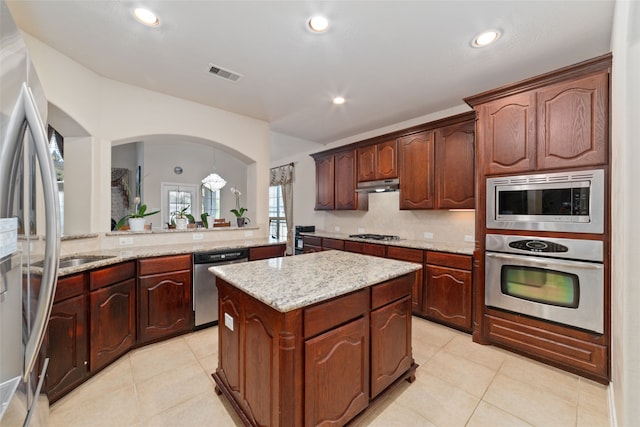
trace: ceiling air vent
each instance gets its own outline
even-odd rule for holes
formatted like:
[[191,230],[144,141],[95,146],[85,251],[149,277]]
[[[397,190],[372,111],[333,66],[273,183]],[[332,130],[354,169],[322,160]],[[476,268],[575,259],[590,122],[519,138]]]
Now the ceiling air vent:
[[210,73],[219,77],[233,82],[237,82],[242,76],[241,74],[233,72],[212,64],[209,64],[209,73]]

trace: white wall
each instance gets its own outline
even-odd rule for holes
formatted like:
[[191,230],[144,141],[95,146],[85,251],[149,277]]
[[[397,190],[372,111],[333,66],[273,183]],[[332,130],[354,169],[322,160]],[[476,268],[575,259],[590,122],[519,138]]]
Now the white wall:
[[302,140],[295,140],[272,134],[272,153],[282,155],[271,160],[272,166],[293,162],[295,166],[294,177],[294,225],[315,225],[317,229],[334,232],[337,226],[342,233],[357,233],[361,227],[371,233],[396,234],[409,239],[423,239],[423,232],[433,232],[433,241],[454,242],[462,242],[465,235],[475,236],[474,212],[428,211],[400,211],[398,193],[369,194],[369,209],[365,211],[314,211],[315,201],[315,164],[309,154],[340,146],[462,113],[472,110],[465,104],[453,108],[416,118],[322,145]]
[[75,120],[93,137],[96,144],[88,161],[92,166],[91,175],[93,179],[89,202],[85,211],[91,218],[91,232],[108,231],[110,227],[110,192],[111,144],[115,141],[135,141],[146,135],[174,135],[212,141],[248,164],[247,171],[247,206],[252,213],[253,224],[263,227],[265,234],[268,210],[269,129],[266,122],[231,113],[103,78],[29,35],[25,35],[25,41],[49,101],[54,104]]
[[640,263],[640,252],[637,248],[637,243],[640,239],[640,224],[637,213],[640,209],[640,199],[637,185],[640,180],[640,170],[637,164],[640,154],[640,83],[640,8],[639,2],[617,1],[612,38],[613,66],[612,85],[612,201],[612,231],[612,381],[611,386],[614,421],[621,426],[640,426],[640,333],[638,329],[640,325],[640,285],[637,279],[637,267]]

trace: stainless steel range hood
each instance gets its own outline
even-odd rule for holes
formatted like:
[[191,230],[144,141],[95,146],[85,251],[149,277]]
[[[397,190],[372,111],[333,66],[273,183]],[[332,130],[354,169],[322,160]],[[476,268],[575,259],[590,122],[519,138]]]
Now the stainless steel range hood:
[[397,191],[399,188],[399,179],[389,179],[363,182],[359,182],[355,191],[365,193],[384,192]]

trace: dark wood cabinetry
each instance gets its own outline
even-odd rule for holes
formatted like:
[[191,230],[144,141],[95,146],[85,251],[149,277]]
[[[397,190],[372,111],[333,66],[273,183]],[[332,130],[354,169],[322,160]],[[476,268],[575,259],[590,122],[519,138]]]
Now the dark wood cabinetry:
[[284,256],[286,248],[286,244],[279,244],[275,245],[271,245],[256,247],[249,247],[249,261],[272,258],[276,257],[280,257]]
[[192,255],[179,255],[174,256],[150,258],[138,260],[138,273],[139,277],[138,290],[138,336],[141,343],[148,342],[190,331],[193,325],[193,312],[191,299],[192,277]]
[[309,253],[322,251],[322,238],[313,236],[302,236],[303,242],[303,253]]
[[357,148],[357,160],[358,182],[397,178],[398,174],[397,163],[397,140],[393,139],[388,141],[362,146]]
[[434,157],[435,153],[433,131],[426,131],[398,139],[399,157],[400,209],[430,209],[435,206],[434,197]]
[[[87,328],[87,297],[85,291],[85,279],[83,274],[58,279],[56,300],[53,305],[46,335],[46,353],[50,360],[47,372],[47,387],[50,401],[54,402],[81,383],[86,379],[88,372],[88,343],[89,338]],[[57,295],[67,293],[62,300]],[[69,292],[69,288],[76,290]]]
[[475,209],[475,121],[469,121],[463,123],[440,128],[435,131],[435,190],[435,207],[441,209]]
[[472,257],[463,255],[440,253],[428,251],[426,255],[425,275],[426,287],[425,310],[427,316],[447,324],[470,331],[472,324]]
[[[392,246],[387,247],[387,257],[398,260],[423,264],[424,260],[424,251],[420,249],[415,249]],[[423,280],[424,274],[421,272],[415,275],[415,279],[412,285],[412,296],[411,300],[412,306],[412,312],[416,314],[423,314]]]
[[316,210],[354,210],[367,208],[367,199],[365,194],[359,194],[355,192],[356,184],[356,152],[354,148],[346,150],[336,151],[330,153],[314,155],[316,166]]

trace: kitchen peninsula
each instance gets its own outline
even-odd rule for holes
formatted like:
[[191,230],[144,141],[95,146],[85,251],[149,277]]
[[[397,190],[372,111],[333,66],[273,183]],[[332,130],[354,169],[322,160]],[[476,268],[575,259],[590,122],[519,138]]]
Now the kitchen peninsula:
[[218,368],[212,375],[216,383],[216,391],[226,397],[245,425],[295,426],[327,423],[343,425],[368,407],[370,403],[401,380],[413,381],[416,367],[411,351],[411,288],[421,264],[412,263],[338,251],[324,252],[209,268],[218,279],[220,320],[219,335]]

